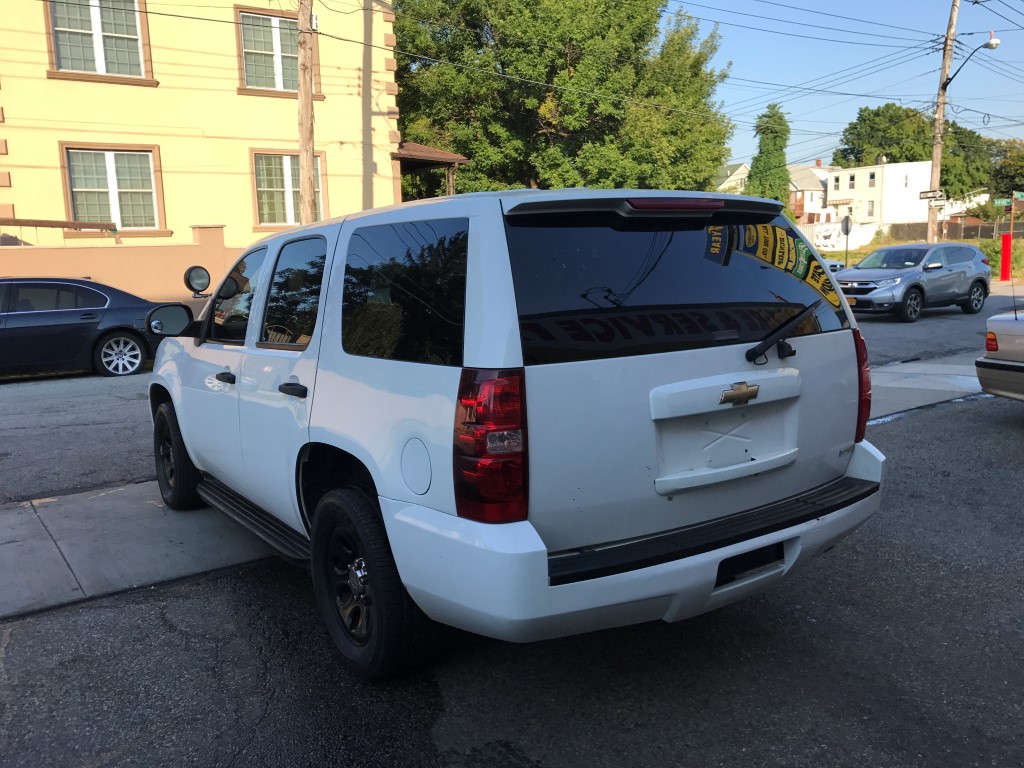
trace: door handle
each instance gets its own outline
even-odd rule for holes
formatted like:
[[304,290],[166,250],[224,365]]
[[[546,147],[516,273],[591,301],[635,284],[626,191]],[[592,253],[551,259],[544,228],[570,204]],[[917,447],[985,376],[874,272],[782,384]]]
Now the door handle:
[[308,390],[307,387],[298,383],[287,382],[282,384],[278,388],[279,392],[302,399],[306,398],[308,394]]
[[84,313],[80,315],[80,320],[94,320],[98,318],[98,314],[89,312],[91,313]]
[[229,384],[233,384],[236,382],[236,378],[234,374],[226,371],[215,374],[215,379],[218,381]]

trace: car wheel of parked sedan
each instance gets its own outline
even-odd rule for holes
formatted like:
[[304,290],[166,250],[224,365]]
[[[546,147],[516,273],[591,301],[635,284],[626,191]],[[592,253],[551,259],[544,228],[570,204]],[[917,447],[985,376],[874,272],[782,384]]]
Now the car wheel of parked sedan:
[[967,301],[961,305],[961,309],[968,314],[975,314],[981,311],[985,303],[986,297],[986,293],[984,285],[980,282],[975,282],[971,287],[969,292]]
[[181,511],[195,509],[205,505],[198,494],[196,488],[200,478],[200,473],[192,462],[184,443],[172,404],[168,402],[160,405],[154,415],[154,451],[157,479],[163,501],[168,508]]
[[94,353],[94,367],[97,373],[106,376],[124,376],[136,374],[140,371],[145,360],[145,351],[142,343],[138,337],[133,334],[125,332],[115,332],[102,337],[96,346]]
[[898,310],[898,316],[903,322],[912,323],[916,321],[920,316],[923,305],[923,296],[920,289],[912,288],[907,291],[901,304]]
[[404,588],[391,552],[379,510],[366,493],[356,488],[341,488],[326,493],[316,507],[311,542],[311,566],[314,591],[318,608],[332,638],[350,668],[359,676],[368,679],[385,677],[403,671],[422,659],[433,624],[414,603]]

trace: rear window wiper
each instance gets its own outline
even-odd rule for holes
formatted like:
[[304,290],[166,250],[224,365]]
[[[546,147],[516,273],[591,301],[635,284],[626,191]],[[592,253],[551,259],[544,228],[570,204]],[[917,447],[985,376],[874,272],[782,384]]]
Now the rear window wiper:
[[760,357],[774,344],[780,343],[779,354],[780,359],[794,355],[795,351],[784,341],[787,337],[803,320],[816,311],[824,299],[819,299],[803,309],[795,315],[781,323],[772,330],[757,344],[746,351],[745,357],[748,362],[753,362]]

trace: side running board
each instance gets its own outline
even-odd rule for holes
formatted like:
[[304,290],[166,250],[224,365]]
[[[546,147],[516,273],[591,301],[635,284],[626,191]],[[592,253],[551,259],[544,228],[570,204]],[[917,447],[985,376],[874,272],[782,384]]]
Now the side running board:
[[218,509],[277,549],[282,557],[297,564],[305,564],[310,558],[310,542],[306,537],[283,523],[268,512],[252,503],[219,481],[209,476],[205,476],[196,488],[199,496],[211,506]]

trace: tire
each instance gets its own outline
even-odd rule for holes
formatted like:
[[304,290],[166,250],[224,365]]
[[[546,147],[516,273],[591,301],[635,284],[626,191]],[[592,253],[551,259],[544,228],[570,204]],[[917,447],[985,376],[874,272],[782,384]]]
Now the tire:
[[348,666],[363,679],[377,679],[398,674],[425,660],[425,653],[432,644],[434,623],[415,605],[402,584],[377,506],[365,492],[355,488],[342,488],[327,492],[316,507],[311,540],[311,570],[316,603],[330,635]]
[[987,295],[984,285],[980,282],[976,282],[971,285],[969,292],[967,301],[961,305],[962,311],[967,314],[975,314],[981,311],[985,303]]
[[94,369],[99,374],[105,376],[126,376],[136,374],[140,372],[146,359],[146,351],[143,341],[136,335],[129,332],[120,331],[108,334],[102,337],[96,345],[93,356]]
[[164,504],[171,509],[181,511],[199,508],[205,506],[196,489],[201,474],[191,461],[181,435],[173,405],[167,401],[158,407],[154,416],[154,453],[158,483]]
[[923,306],[923,295],[919,289],[915,288],[911,288],[905,294],[903,300],[898,309],[898,316],[901,321],[908,323],[913,323],[920,317]]

